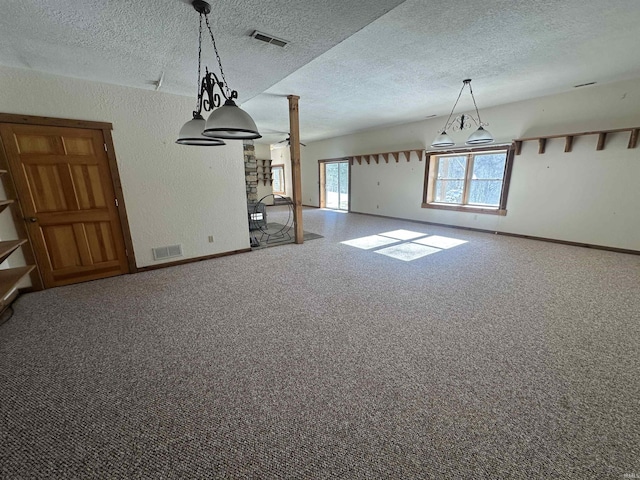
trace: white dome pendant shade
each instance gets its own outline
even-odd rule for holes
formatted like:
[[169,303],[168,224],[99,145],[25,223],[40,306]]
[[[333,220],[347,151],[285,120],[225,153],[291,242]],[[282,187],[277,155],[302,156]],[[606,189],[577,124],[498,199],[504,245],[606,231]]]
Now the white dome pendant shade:
[[446,132],[447,131],[443,131],[440,135],[436,137],[436,138],[431,145],[432,147],[437,148],[442,148],[454,146],[455,142],[453,140]]
[[482,145],[489,144],[495,142],[491,134],[481,126],[474,132],[470,135],[466,142],[467,145]]
[[258,139],[262,137],[258,132],[256,124],[249,114],[237,106],[232,99],[227,99],[223,105],[212,112],[206,122],[206,125],[202,134],[206,137],[210,137],[222,139],[247,140]]
[[204,146],[219,146],[226,145],[224,141],[218,138],[207,137],[202,135],[206,123],[204,118],[199,113],[191,120],[185,123],[179,133],[179,137],[176,143],[181,145]]

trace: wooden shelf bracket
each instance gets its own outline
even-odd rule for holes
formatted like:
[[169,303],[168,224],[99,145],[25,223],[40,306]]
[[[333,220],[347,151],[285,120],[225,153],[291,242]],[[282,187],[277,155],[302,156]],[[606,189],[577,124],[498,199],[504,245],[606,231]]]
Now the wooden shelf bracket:
[[401,154],[405,156],[406,161],[410,162],[412,152],[415,152],[419,161],[423,160],[424,149],[412,149],[410,150],[402,150],[390,152],[375,153],[362,155],[354,155],[350,157],[352,162],[354,161],[361,165],[363,160],[369,165],[373,159],[376,164],[380,164],[380,156],[388,164],[390,158],[393,158],[398,164]]
[[636,148],[640,131],[640,127],[625,128],[608,130],[593,131],[553,135],[515,139],[515,154],[520,156],[523,142],[537,140],[539,144],[538,154],[544,154],[546,149],[546,144],[548,139],[565,138],[565,145],[564,152],[572,152],[573,145],[575,137],[591,135],[598,135],[596,150],[600,151],[605,149],[608,134],[624,132],[630,132],[629,142],[627,148],[630,149]]

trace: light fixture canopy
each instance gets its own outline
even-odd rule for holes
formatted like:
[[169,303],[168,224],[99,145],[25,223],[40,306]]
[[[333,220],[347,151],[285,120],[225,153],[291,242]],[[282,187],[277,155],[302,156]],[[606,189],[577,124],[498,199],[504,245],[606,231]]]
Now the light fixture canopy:
[[[466,145],[482,145],[489,144],[494,142],[492,135],[484,128],[487,124],[481,121],[478,109],[471,85],[471,79],[464,79],[462,87],[441,133],[436,137],[431,146],[435,148],[445,148],[454,146],[456,142],[447,134],[447,130],[459,131],[460,130],[471,128],[471,123],[467,120],[471,119],[478,128],[467,138]],[[463,91],[468,84],[469,90],[474,104],[477,120],[471,115],[467,115],[463,114],[456,117],[452,120],[452,117]]]
[[[237,91],[230,89],[226,80],[212,30],[209,21],[208,15],[211,11],[211,5],[203,0],[193,0],[192,5],[200,16],[198,47],[198,57],[197,98],[196,109],[193,113],[193,119],[184,124],[180,132],[179,137],[176,143],[183,145],[214,146],[226,144],[222,139],[247,140],[261,138],[255,123],[249,114],[237,106],[234,101],[238,96]],[[201,79],[201,57],[202,47],[203,17],[212,41],[220,72],[220,78],[206,68],[206,73]],[[206,122],[202,116],[202,110],[213,111]]]

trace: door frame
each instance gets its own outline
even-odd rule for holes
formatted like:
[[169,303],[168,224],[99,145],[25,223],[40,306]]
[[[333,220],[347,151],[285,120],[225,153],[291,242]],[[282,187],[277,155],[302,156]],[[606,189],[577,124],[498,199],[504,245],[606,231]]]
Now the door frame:
[[318,168],[319,208],[326,208],[326,200],[323,194],[323,181],[325,174],[325,168],[326,164],[337,163],[348,163],[348,201],[347,212],[351,212],[351,169],[353,162],[352,157],[343,157],[339,158],[327,159],[318,160]]
[[[0,123],[21,124],[48,127],[63,127],[96,130],[100,130],[103,136],[112,183],[117,202],[117,209],[127,255],[127,262],[130,273],[137,273],[137,268],[124,196],[115,153],[115,149],[111,133],[113,128],[112,123],[69,119],[14,114],[0,113]],[[13,209],[14,223],[21,236],[23,230],[29,239],[30,247],[33,243],[26,229],[19,198],[2,139],[0,138],[0,166],[9,172],[8,180],[5,184],[5,189],[13,190],[15,201],[17,208]],[[33,290],[44,290],[39,265],[37,269],[38,281],[34,283]],[[36,265],[34,253],[30,251],[33,261]],[[26,260],[30,262],[31,258]]]

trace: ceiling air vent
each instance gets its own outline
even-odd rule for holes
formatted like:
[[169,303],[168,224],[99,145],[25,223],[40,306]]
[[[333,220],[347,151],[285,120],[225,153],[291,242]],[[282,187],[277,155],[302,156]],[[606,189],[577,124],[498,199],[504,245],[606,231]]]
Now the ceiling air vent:
[[250,35],[255,39],[281,47],[286,46],[288,42],[284,40],[276,38],[258,31],[256,30]]

